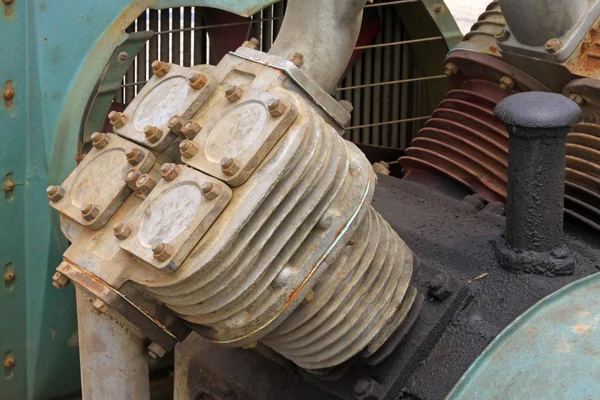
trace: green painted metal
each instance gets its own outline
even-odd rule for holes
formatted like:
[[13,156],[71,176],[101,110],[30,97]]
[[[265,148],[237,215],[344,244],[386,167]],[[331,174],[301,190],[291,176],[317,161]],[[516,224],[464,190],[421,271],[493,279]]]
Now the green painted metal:
[[572,283],[539,302],[513,322],[497,337],[468,370],[448,397],[449,400],[524,399],[597,399],[600,392],[600,273]]
[[196,1],[154,0],[125,1],[121,0],[85,1],[59,0],[5,0],[0,5],[0,49],[3,55],[0,67],[0,86],[10,80],[15,92],[10,109],[0,102],[0,173],[2,177],[11,174],[16,184],[14,191],[0,199],[0,269],[13,269],[17,276],[14,283],[0,284],[0,355],[14,355],[15,365],[0,372],[0,400],[46,399],[77,391],[79,387],[78,349],[68,344],[76,330],[75,301],[72,286],[59,291],[51,286],[51,277],[67,244],[59,230],[58,216],[50,211],[44,190],[49,183],[61,182],[75,165],[74,159],[88,101],[114,51],[127,37],[123,30],[147,7],[167,7],[175,5],[216,5],[220,8],[240,14],[247,15],[273,2],[266,0],[200,0]]

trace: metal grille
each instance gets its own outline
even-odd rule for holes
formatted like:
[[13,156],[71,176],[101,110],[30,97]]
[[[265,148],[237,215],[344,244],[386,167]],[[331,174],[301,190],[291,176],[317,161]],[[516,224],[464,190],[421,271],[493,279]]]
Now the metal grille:
[[[377,10],[380,23],[380,30],[370,44],[357,47],[362,53],[338,85],[337,98],[350,101],[354,106],[351,125],[347,129],[345,138],[353,142],[405,149],[429,115],[422,105],[423,83],[429,80],[446,79],[445,75],[422,76],[411,44],[427,41],[444,40],[442,36],[419,38],[410,37],[393,5],[416,2],[420,0],[397,0],[393,1],[378,1],[365,7]],[[255,37],[259,39],[262,51],[269,50],[281,26],[285,9],[285,1],[281,1],[248,18],[236,18],[235,22],[206,25],[204,15],[206,9],[199,7],[186,7],[157,10],[148,9],[132,23],[127,32],[151,30],[157,33],[137,56],[132,66],[123,79],[122,90],[115,96],[115,102],[126,105],[133,99],[151,75],[150,63],[157,59],[187,66],[209,63],[214,65],[218,62],[212,54],[209,33],[210,29],[226,29],[232,27],[248,26],[246,38]]]

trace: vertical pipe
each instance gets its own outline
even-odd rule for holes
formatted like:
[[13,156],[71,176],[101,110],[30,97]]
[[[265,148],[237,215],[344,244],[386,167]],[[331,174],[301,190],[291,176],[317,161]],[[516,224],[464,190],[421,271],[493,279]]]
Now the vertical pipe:
[[[146,73],[148,70],[151,75],[151,68],[147,61],[146,52],[148,48],[148,43],[146,43],[141,49],[137,56],[136,77],[137,82],[145,82],[147,79]],[[140,15],[137,20],[137,31],[139,32],[147,30],[147,10]],[[145,84],[141,83],[136,86],[136,94],[140,92],[144,85]]]
[[[171,42],[171,63],[176,64],[181,64],[181,38],[182,32],[178,31],[172,33]],[[181,28],[181,20],[182,18],[181,13],[181,9],[178,7],[170,9],[172,10],[172,30],[177,30]]]
[[[382,87],[382,122],[390,121],[391,85],[386,85]],[[387,82],[391,81],[392,57],[392,48],[388,46],[383,49],[383,82]],[[388,43],[392,42],[394,24],[392,19],[393,13],[391,12],[386,12],[383,16],[383,21],[384,43]],[[381,145],[390,147],[390,125],[383,125],[382,128]]]
[[170,17],[171,9],[162,9],[160,12],[160,27],[159,29],[161,33],[160,36],[160,60],[167,62],[170,62],[170,56],[169,52],[170,44],[170,40],[171,34],[167,33],[163,33],[170,30]]
[[194,27],[197,28],[193,30],[194,42],[194,50],[193,52],[194,56],[193,65],[207,64],[207,35],[205,29],[197,29],[204,26],[203,15],[203,8],[199,7],[194,7]]
[[188,28],[192,27],[192,11],[191,7],[183,7],[183,28],[187,28],[183,33],[183,66],[188,67],[192,65],[192,31]]
[[142,400],[150,399],[149,376],[146,350],[142,339],[136,335],[115,319],[105,314],[97,314],[92,304],[92,300],[81,288],[77,288],[76,292],[78,323],[78,332],[80,355],[80,364],[83,400],[100,400],[104,399],[119,400],[127,400],[131,399]]

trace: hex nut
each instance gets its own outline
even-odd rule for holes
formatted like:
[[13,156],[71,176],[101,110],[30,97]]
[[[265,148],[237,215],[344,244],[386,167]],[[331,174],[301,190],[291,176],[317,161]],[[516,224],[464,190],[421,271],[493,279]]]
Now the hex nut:
[[131,169],[125,174],[125,178],[124,179],[127,185],[132,189],[137,191],[136,183],[139,178],[140,178],[142,174],[141,173],[138,169],[134,168],[132,169]]
[[144,194],[148,193],[156,186],[156,182],[150,175],[146,174],[140,176],[137,181],[136,184],[136,189],[137,187],[138,191]]
[[507,76],[502,76],[499,81],[500,85],[501,88],[506,91],[506,90],[511,89],[515,86],[515,82],[511,77]]
[[235,102],[239,100],[243,95],[243,91],[239,86],[235,85],[229,85],[226,87],[225,94],[226,98],[231,102]]
[[236,174],[238,172],[239,168],[239,163],[235,158],[225,157],[221,160],[221,168],[223,173],[228,176],[232,176]]
[[212,200],[216,198],[220,194],[221,190],[221,188],[217,185],[211,182],[205,182],[201,187],[201,191],[204,197],[208,199],[208,200]]
[[192,72],[188,74],[188,80],[189,84],[193,89],[198,90],[205,86],[207,82],[207,78],[204,74],[197,72]]
[[269,100],[267,104],[269,112],[272,117],[278,117],[280,116],[286,111],[287,107],[279,98],[273,98]]
[[186,139],[181,142],[179,146],[180,152],[183,158],[191,158],[198,152],[198,148],[196,144],[190,140]]
[[585,100],[582,96],[577,93],[572,93],[569,95],[569,99],[570,99],[576,103],[577,105],[582,106],[585,104]]
[[450,77],[457,74],[459,72],[459,68],[453,63],[447,63],[444,67],[444,74],[449,77]]
[[169,64],[165,62],[157,60],[154,60],[151,65],[153,74],[160,78],[164,76],[169,72],[170,68]]
[[60,272],[56,271],[58,272],[55,272],[52,278],[53,280],[53,286],[58,289],[63,288],[69,285],[70,281],[70,279],[66,276]]
[[175,115],[176,116],[171,117],[168,122],[167,125],[171,131],[175,133],[179,133],[184,123],[184,119],[179,116]]
[[149,142],[154,143],[158,142],[162,136],[163,134],[162,130],[154,126],[149,125],[144,128],[144,133],[145,137]]
[[109,138],[107,134],[99,132],[94,132],[91,137],[93,147],[99,150],[100,150],[106,147],[106,146],[109,142]]
[[116,128],[121,128],[126,123],[127,119],[127,117],[123,114],[119,112],[115,111],[111,111],[108,115],[109,120],[110,124]]
[[147,350],[150,357],[154,359],[161,358],[168,352],[161,346],[157,343],[153,342],[148,346]]
[[13,356],[7,355],[4,360],[3,365],[4,363],[4,368],[9,369],[13,368],[16,363],[16,362]]
[[82,206],[80,210],[83,218],[87,221],[91,222],[92,221],[98,216],[99,212],[99,211],[98,207],[92,204],[87,204],[83,206]]
[[103,314],[107,312],[109,307],[107,303],[106,303],[102,300],[103,299],[97,298],[93,301],[92,305],[94,309],[95,312],[99,314]]
[[258,50],[260,43],[258,39],[256,38],[252,38],[248,41],[244,41],[242,45],[242,47],[250,48],[254,50]]
[[303,64],[304,57],[303,54],[297,52],[290,54],[287,58],[287,60],[292,62],[294,64],[299,68],[301,68]]
[[51,185],[49,186],[48,186],[46,190],[47,196],[51,202],[57,202],[63,199],[64,195],[65,195],[65,191],[62,187]]
[[181,133],[188,139],[192,139],[199,133],[202,128],[203,127],[194,121],[190,120],[185,123],[181,129]]
[[172,163],[166,163],[162,165],[160,169],[162,178],[166,180],[167,181],[172,181],[178,176],[179,170],[178,172],[178,167],[176,164]]
[[548,52],[552,54],[556,54],[557,53],[561,50],[562,46],[562,44],[560,40],[556,38],[551,38],[553,39],[549,39],[545,44],[545,47]]
[[145,156],[144,152],[138,148],[131,148],[126,151],[127,160],[131,165],[135,166],[141,163],[143,160]]
[[173,250],[171,246],[168,244],[164,243],[160,243],[152,248],[153,256],[156,260],[163,262],[170,258],[172,254]]
[[130,224],[121,222],[116,224],[113,227],[114,236],[118,239],[120,240],[124,240],[131,236],[132,232],[132,228]]

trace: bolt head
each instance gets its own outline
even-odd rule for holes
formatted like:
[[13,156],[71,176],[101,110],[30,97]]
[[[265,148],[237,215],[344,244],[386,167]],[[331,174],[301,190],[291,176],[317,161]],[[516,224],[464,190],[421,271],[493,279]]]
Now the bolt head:
[[226,87],[225,94],[226,98],[231,102],[235,102],[239,100],[242,96],[243,95],[243,91],[239,86],[235,85],[230,85]]
[[160,78],[164,76],[169,72],[170,68],[169,64],[165,62],[157,60],[154,60],[151,65],[153,74]]
[[94,309],[94,311],[98,313],[99,314],[103,314],[107,312],[109,307],[107,303],[105,303],[102,299],[98,298],[97,298],[93,301],[92,305]]
[[60,272],[56,271],[58,272],[55,272],[52,279],[53,279],[53,286],[57,288],[62,288],[68,286],[70,282],[70,279],[66,276]]
[[145,156],[144,152],[138,148],[131,148],[126,151],[127,160],[131,165],[135,166],[141,163],[143,160]]
[[242,47],[250,48],[256,50],[258,49],[260,44],[259,40],[255,38],[252,38],[248,41],[244,41],[242,45]]
[[235,158],[225,157],[221,160],[221,168],[223,173],[228,176],[232,176],[236,174],[238,172],[239,168],[239,163]]
[[119,112],[113,111],[112,111],[108,114],[109,122],[116,128],[121,128],[125,123],[127,119],[127,117],[123,114]]
[[145,174],[140,176],[136,182],[136,187],[138,191],[144,194],[146,194],[150,192],[156,185],[156,181],[148,174]]
[[92,145],[97,149],[100,150],[106,147],[106,146],[109,142],[109,137],[107,134],[98,132],[94,132],[91,137],[92,141]]
[[98,216],[99,212],[99,211],[98,207],[92,204],[87,204],[83,206],[82,206],[80,210],[82,214],[82,216],[85,220],[90,222],[94,220]]
[[507,76],[502,76],[499,82],[502,89],[505,90],[511,89],[515,86],[515,82],[511,77]]
[[65,195],[65,191],[62,187],[51,185],[49,186],[48,186],[46,190],[47,196],[51,202],[57,202],[63,199],[64,195]]
[[163,262],[169,259],[172,255],[173,251],[172,247],[168,244],[164,243],[159,243],[152,248],[153,256],[156,260]]
[[168,124],[169,129],[175,133],[179,133],[179,132],[182,127],[184,123],[184,119],[179,116],[175,115],[169,119]]
[[221,188],[217,185],[211,182],[205,182],[201,187],[201,191],[204,197],[208,199],[208,200],[212,200],[216,198],[220,194],[221,190]]
[[9,284],[14,282],[16,278],[16,273],[13,271],[7,271],[4,275],[3,277],[6,284]]
[[290,54],[287,58],[287,60],[292,62],[294,64],[299,68],[301,68],[303,64],[304,57],[303,54],[296,52],[292,54]]
[[166,163],[161,166],[161,177],[167,181],[172,181],[178,176],[179,170],[178,172],[178,167],[176,164],[172,163]]
[[116,224],[113,227],[113,231],[116,238],[120,240],[124,240],[131,236],[132,232],[132,229],[130,224],[121,222]]
[[549,53],[554,54],[558,53],[561,49],[562,48],[562,44],[560,40],[556,38],[552,38],[545,43],[545,47],[546,49]]
[[188,139],[192,139],[199,133],[202,128],[199,124],[194,121],[190,120],[186,122],[185,123],[181,129],[181,133]]
[[187,158],[191,158],[198,152],[198,148],[196,144],[190,140],[186,139],[181,142],[179,146],[180,152],[182,156],[183,157],[187,159]]
[[149,142],[154,143],[158,142],[162,136],[163,134],[162,130],[154,126],[149,125],[144,128],[144,133],[145,137]]
[[450,77],[457,74],[459,72],[459,68],[453,63],[447,63],[444,67],[444,73],[449,77]]
[[133,189],[137,191],[136,184],[137,180],[140,178],[141,174],[139,170],[135,168],[132,169],[130,169],[125,175],[124,179],[128,186]]
[[268,101],[267,105],[269,112],[272,117],[278,117],[282,115],[286,110],[286,105],[278,98],[273,98]]
[[444,9],[443,5],[439,4],[436,4],[433,9],[434,9],[435,14],[436,13],[441,13]]
[[6,356],[4,360],[4,368],[9,369],[13,368],[16,363],[14,357],[10,356]]
[[198,90],[205,86],[207,82],[207,78],[204,74],[197,72],[191,72],[188,76],[188,80],[189,84],[193,89]]

